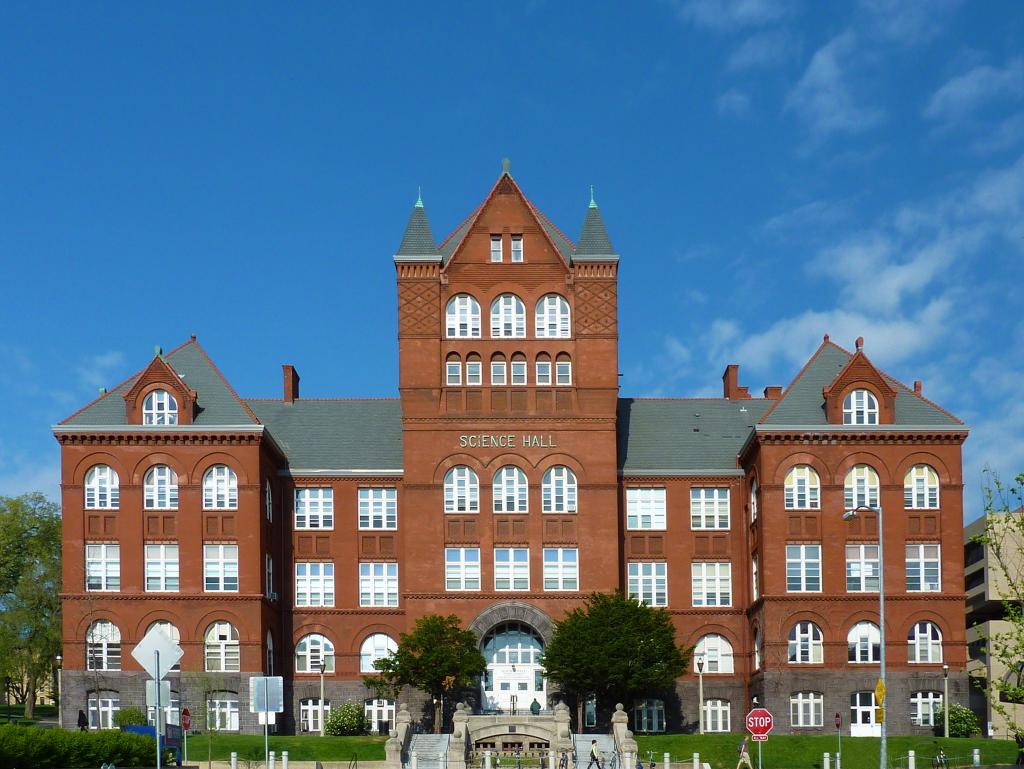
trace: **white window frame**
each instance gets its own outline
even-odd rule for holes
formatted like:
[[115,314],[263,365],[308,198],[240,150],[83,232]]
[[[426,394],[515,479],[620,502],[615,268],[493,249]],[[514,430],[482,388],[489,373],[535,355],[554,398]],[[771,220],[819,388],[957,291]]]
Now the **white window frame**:
[[577,548],[543,548],[543,588],[544,592],[579,591],[579,552]]
[[731,729],[731,704],[729,700],[717,698],[705,699],[704,708],[704,727],[706,732],[714,733],[729,732]]
[[524,263],[524,243],[522,234],[512,234],[510,237],[510,263]]
[[478,591],[482,590],[481,571],[481,552],[479,547],[445,547],[445,591],[450,592],[459,592]]
[[846,591],[850,593],[861,592],[878,593],[880,572],[879,547],[877,543],[847,543],[845,548],[846,558]]
[[375,661],[386,658],[397,652],[398,648],[397,642],[385,633],[372,633],[365,638],[360,647],[360,672],[367,673],[377,673],[378,671],[374,666]]
[[844,502],[846,511],[864,507],[877,509],[879,505],[879,477],[876,471],[871,466],[864,464],[858,464],[851,468],[847,473],[844,484]]
[[759,486],[756,478],[751,482],[750,493],[750,505],[751,523],[756,522],[759,515]]
[[233,510],[238,508],[238,485],[236,473],[226,465],[218,464],[209,468],[204,475],[203,482],[203,510]]
[[657,607],[668,607],[668,597],[667,562],[627,562],[627,587],[629,597],[647,605]]
[[877,425],[879,421],[879,411],[877,398],[871,391],[864,389],[855,389],[845,396],[843,406],[843,425]]
[[333,530],[334,526],[333,487],[301,487],[294,490],[294,526],[296,530],[312,529],[327,530]]
[[204,543],[204,592],[239,592],[239,548],[237,544],[223,543]]
[[507,386],[508,381],[507,376],[507,361],[503,358],[498,359],[492,359],[490,363],[490,382],[492,386]]
[[333,607],[335,603],[335,572],[334,563],[330,561],[297,561],[295,565],[295,607]]
[[503,236],[499,234],[492,234],[490,237],[490,263],[503,263]]
[[790,629],[787,640],[788,648],[788,663],[794,665],[823,664],[824,644],[824,637],[819,625],[806,619],[794,624]]
[[851,693],[850,698],[850,712],[849,717],[851,726],[869,726],[876,723],[875,716],[877,704],[874,691],[856,691]]
[[911,721],[915,726],[930,727],[936,726],[938,722],[938,716],[943,707],[943,696],[941,691],[914,691],[910,697],[911,711]]
[[178,544],[162,543],[146,543],[144,547],[145,593],[162,592],[178,593],[180,589],[180,581],[179,548]]
[[577,480],[573,470],[560,464],[547,469],[542,478],[542,513],[577,513]]
[[865,620],[856,623],[850,630],[847,637],[848,651],[848,663],[853,664],[878,664],[880,660],[880,653],[881,635],[878,627],[875,623]]
[[[237,697],[221,696],[207,699],[207,729],[213,731],[239,731],[239,701]],[[226,691],[220,694],[227,694]]]
[[730,675],[734,673],[734,650],[730,641],[719,633],[710,633],[701,636],[695,647],[694,654],[694,672],[698,672],[697,661],[701,657],[704,662],[703,674],[725,674]]
[[389,699],[372,698],[364,700],[364,718],[370,734],[378,734],[380,722],[386,722],[390,726],[396,724],[396,701]]
[[[161,709],[163,712],[163,724],[180,725],[180,693],[172,689],[170,702],[163,705]],[[147,721],[149,725],[156,726],[156,708],[151,705],[147,707]]]
[[461,360],[456,357],[449,357],[445,363],[445,382],[446,386],[461,386],[462,382],[462,367]]
[[228,621],[221,620],[211,623],[204,634],[204,671],[209,672],[240,672],[240,650],[239,635],[236,627]]
[[571,311],[567,300],[559,294],[553,293],[543,296],[537,303],[535,309],[535,333],[537,338],[571,338]]
[[513,358],[510,363],[511,385],[516,387],[529,385],[527,376],[528,368],[528,364],[525,358]]
[[318,633],[311,633],[300,638],[295,647],[295,673],[300,674],[319,674],[321,661],[325,662],[325,673],[331,673],[335,672],[335,648],[332,641],[322,634]]
[[165,390],[159,389],[151,392],[144,398],[142,415],[143,419],[143,425],[153,425],[157,426],[178,424],[178,404],[172,394]]
[[446,338],[481,338],[481,316],[480,305],[474,297],[468,294],[457,294],[449,300],[446,306]]
[[110,621],[105,619],[95,621],[89,625],[86,636],[86,669],[90,671],[121,671],[121,634],[118,626]]
[[105,695],[117,695],[117,692],[105,691],[93,691],[88,694],[87,701],[89,730],[109,730],[118,728],[115,722],[115,715],[120,709],[120,701],[118,696],[100,696]]
[[319,734],[321,730],[319,718],[322,711],[325,722],[329,719],[331,708],[331,701],[325,698],[322,708],[319,697],[306,697],[300,699],[300,732]]
[[904,482],[904,501],[905,509],[919,510],[940,509],[940,487],[938,475],[934,468],[926,464],[917,464],[907,472]]
[[819,542],[811,544],[786,544],[786,585],[788,593],[822,593],[822,579],[821,546]]
[[359,568],[360,607],[398,607],[399,596],[398,577],[398,564],[394,562],[360,562]]
[[530,553],[528,548],[494,548],[494,588],[496,592],[526,592],[530,590]]
[[[937,543],[910,543],[905,546],[906,586],[907,592],[941,592],[942,587],[941,568],[941,545]],[[933,548],[934,555],[929,555]]]
[[665,530],[667,526],[666,509],[666,487],[626,487],[627,530]]
[[492,507],[494,513],[528,513],[529,487],[526,474],[518,467],[514,465],[505,465],[496,471],[492,484]]
[[691,564],[692,607],[727,607],[732,605],[731,584],[731,562],[718,562],[696,561]]
[[475,514],[479,512],[480,504],[479,480],[475,471],[466,465],[457,465],[448,470],[445,476],[443,493],[444,499],[444,513]]
[[810,691],[793,692],[790,697],[790,710],[791,726],[795,728],[820,728],[823,724],[823,706],[824,698],[822,693]]
[[820,510],[820,478],[817,472],[811,465],[799,464],[791,468],[786,475],[784,486],[784,505],[786,510]]
[[473,387],[482,386],[482,361],[478,358],[472,357],[467,359],[465,366],[466,372],[466,385]]
[[177,473],[169,465],[159,464],[151,467],[144,476],[144,509],[149,510],[177,510],[179,502],[178,483]]
[[393,486],[375,487],[358,487],[358,530],[397,530],[397,488]]
[[510,293],[504,293],[495,298],[491,305],[490,316],[491,338],[525,338],[525,307],[522,301],[517,295]]
[[690,495],[691,530],[729,530],[731,521],[730,510],[730,491],[728,487],[692,487]]
[[103,464],[92,466],[86,474],[84,483],[85,491],[85,509],[108,510],[119,510],[119,477],[117,472],[110,466]]
[[555,385],[559,387],[572,386],[572,361],[563,357],[555,360]]
[[85,549],[86,571],[86,592],[120,592],[120,552],[119,545],[108,543],[86,543]]
[[943,662],[943,638],[941,630],[937,624],[927,620],[914,623],[908,634],[908,663],[913,664],[936,664]]
[[552,385],[552,364],[549,358],[542,360],[537,360],[535,364],[535,384],[538,386],[548,386]]

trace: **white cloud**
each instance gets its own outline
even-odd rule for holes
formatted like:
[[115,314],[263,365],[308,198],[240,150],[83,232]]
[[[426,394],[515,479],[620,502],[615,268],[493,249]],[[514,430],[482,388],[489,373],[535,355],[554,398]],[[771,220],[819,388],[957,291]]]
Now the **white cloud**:
[[759,26],[782,19],[791,12],[791,3],[784,0],[686,0],[677,7],[680,17],[696,26],[720,32],[730,31]]
[[753,35],[740,44],[729,56],[726,66],[727,70],[738,71],[758,67],[777,65],[791,55],[793,49],[792,42],[787,34],[780,30],[771,30]]
[[933,94],[924,111],[925,117],[946,122],[955,122],[968,117],[986,103],[1002,98],[1018,99],[1024,95],[1024,58],[1011,59],[1004,68],[981,65],[950,79]]
[[979,153],[989,153],[998,152],[1010,149],[1024,140],[1024,112],[1019,112],[1003,120],[973,141],[971,145],[972,150]]
[[780,237],[798,237],[820,233],[823,229],[832,227],[846,220],[850,215],[850,207],[846,201],[832,201],[825,199],[819,199],[801,205],[770,218],[762,227],[766,233]]
[[53,450],[48,452],[46,457],[32,457],[20,452],[15,455],[0,444],[0,496],[9,496],[13,497],[34,492],[42,492],[52,501],[60,502],[60,477],[59,456],[55,445]]
[[747,95],[735,89],[731,89],[718,97],[716,104],[719,114],[731,117],[742,117],[749,113],[750,105],[750,100]]
[[856,133],[864,131],[880,123],[884,113],[878,108],[857,104],[849,87],[850,66],[857,48],[857,38],[853,30],[847,30],[816,51],[802,77],[785,98],[785,109],[793,111],[805,122],[812,134],[820,138],[835,133]]
[[124,353],[117,351],[110,351],[88,357],[77,366],[77,374],[82,385],[91,388],[97,388],[103,386],[109,387],[116,383],[111,380],[115,372],[123,366],[126,359]]
[[915,45],[934,39],[947,25],[951,17],[961,4],[961,0],[861,0],[861,8],[866,12],[872,29],[878,34],[901,45]]

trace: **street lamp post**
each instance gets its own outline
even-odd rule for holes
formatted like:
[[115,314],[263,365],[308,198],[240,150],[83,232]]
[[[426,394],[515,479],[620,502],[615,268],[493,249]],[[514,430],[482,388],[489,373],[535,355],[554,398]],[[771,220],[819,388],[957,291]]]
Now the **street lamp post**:
[[320,679],[319,715],[319,724],[321,737],[325,735],[324,708],[324,700],[325,696],[324,683],[324,677],[326,669],[326,658],[322,656],[319,663]]
[[[860,505],[843,513],[843,520],[849,521],[856,517],[860,512],[871,512],[876,514],[878,529],[879,582],[879,621],[880,643],[880,680],[884,691],[886,686],[886,660],[884,570],[885,570],[883,525],[883,509],[880,502],[876,506]],[[880,732],[879,769],[887,769],[887,720],[883,709],[883,715]]]
[[943,703],[944,737],[949,738],[949,703],[948,686],[949,664],[943,664],[943,674],[944,678],[943,689]]
[[703,673],[704,665],[704,653],[696,654],[696,664],[698,672],[698,716],[699,732],[702,736],[705,732],[704,717]]
[[57,654],[55,658],[57,670],[57,690],[56,695],[58,722],[58,727],[63,729],[62,706],[62,655]]

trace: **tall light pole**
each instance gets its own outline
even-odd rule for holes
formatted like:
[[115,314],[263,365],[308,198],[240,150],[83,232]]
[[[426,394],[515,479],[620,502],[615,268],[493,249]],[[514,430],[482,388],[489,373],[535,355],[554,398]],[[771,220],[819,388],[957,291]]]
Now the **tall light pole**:
[[62,706],[62,655],[57,654],[55,658],[57,670],[57,695],[56,699],[57,703],[58,727],[63,729]]
[[944,678],[943,689],[943,703],[944,735],[945,739],[949,737],[949,708],[950,708],[948,692],[948,686],[949,664],[943,664],[943,674]]
[[703,673],[704,665],[704,654],[700,653],[696,655],[696,664],[698,672],[698,714],[699,732],[702,736],[705,732],[704,717]]
[[[884,691],[886,687],[886,661],[884,572],[885,568],[884,549],[883,509],[880,502],[877,506],[860,505],[843,513],[843,520],[849,521],[856,517],[860,512],[871,512],[876,514],[878,527],[879,581],[879,621],[880,643],[880,682]],[[887,769],[887,720],[884,709],[880,732],[880,742],[879,769]]]
[[325,735],[324,710],[324,700],[325,696],[324,681],[324,677],[326,669],[326,658],[322,655],[319,662],[320,680],[320,694],[318,707],[319,713],[319,724],[321,737]]

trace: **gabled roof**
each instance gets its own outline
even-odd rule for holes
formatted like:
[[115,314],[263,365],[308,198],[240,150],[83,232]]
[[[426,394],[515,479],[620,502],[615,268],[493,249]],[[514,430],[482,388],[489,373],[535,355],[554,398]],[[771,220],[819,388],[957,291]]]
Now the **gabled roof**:
[[[260,423],[249,408],[238,396],[194,338],[163,356],[164,360],[177,374],[185,385],[197,393],[195,414],[193,425],[197,427],[254,424]],[[129,390],[146,369],[142,370],[66,419],[60,424],[70,426],[107,426],[127,424],[124,395]]]
[[[854,355],[826,339],[785,391],[782,398],[765,414],[760,423],[764,425],[797,426],[828,425],[823,390],[832,383],[847,366]],[[884,372],[880,372],[887,383],[896,390],[894,425],[941,426],[952,426],[963,425],[961,421]]]
[[418,198],[410,216],[404,235],[395,257],[416,257],[437,258],[439,254],[421,198]]

